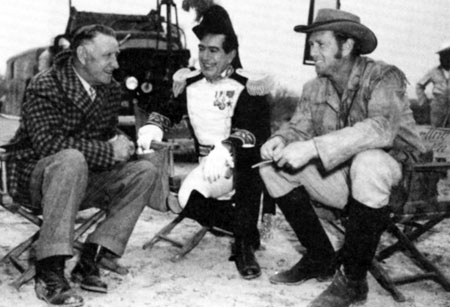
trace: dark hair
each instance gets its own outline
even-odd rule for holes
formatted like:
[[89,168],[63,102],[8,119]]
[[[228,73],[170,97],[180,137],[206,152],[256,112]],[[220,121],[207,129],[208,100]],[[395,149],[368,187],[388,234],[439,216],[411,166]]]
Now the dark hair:
[[199,40],[202,40],[206,35],[211,34],[223,34],[225,38],[222,45],[223,50],[228,54],[233,50],[236,50],[236,55],[233,60],[231,64],[234,68],[241,68],[242,66],[239,58],[238,49],[239,46],[237,37],[234,30],[231,20],[227,11],[222,7],[218,5],[212,5],[204,12],[200,24],[194,27],[193,30]]
[[340,49],[341,50],[343,45],[349,38],[353,39],[355,43],[354,44],[352,51],[350,55],[354,57],[361,55],[360,47],[360,43],[359,40],[345,33],[337,31],[333,31],[333,34],[335,38]]
[[95,38],[98,34],[102,34],[116,38],[116,34],[114,30],[107,26],[99,24],[94,24],[92,25],[83,26],[73,32],[71,42],[71,48],[73,53],[76,54],[76,49],[80,46],[86,41],[90,41]]
[[238,49],[239,46],[237,36],[234,34],[221,33],[217,33],[205,31],[202,34],[199,38],[201,40],[207,35],[211,34],[215,35],[219,35],[222,34],[225,36],[224,40],[222,44],[222,47],[227,54],[234,50],[236,50],[236,54],[231,64],[232,65],[234,69],[241,68],[242,68],[242,63],[241,65]]

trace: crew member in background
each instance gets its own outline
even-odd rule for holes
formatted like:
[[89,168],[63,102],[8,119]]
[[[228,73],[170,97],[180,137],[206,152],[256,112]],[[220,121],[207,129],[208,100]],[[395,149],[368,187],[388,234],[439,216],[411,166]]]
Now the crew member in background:
[[[450,127],[450,122],[449,118],[450,114],[450,41],[443,43],[441,47],[437,52],[439,56],[440,65],[433,68],[416,84],[416,92],[419,106],[430,104],[430,124],[434,127]],[[429,84],[433,84],[432,93],[433,97],[430,100],[424,92]]]

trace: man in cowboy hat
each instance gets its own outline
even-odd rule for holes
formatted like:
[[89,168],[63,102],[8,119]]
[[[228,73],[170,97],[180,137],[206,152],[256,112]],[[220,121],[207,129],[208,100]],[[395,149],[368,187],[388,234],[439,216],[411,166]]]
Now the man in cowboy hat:
[[[242,70],[238,52],[238,41],[228,14],[221,6],[213,5],[204,14],[201,23],[192,29],[200,41],[199,46],[199,56],[200,70],[181,69],[174,74],[174,91],[175,101],[169,103],[150,115],[147,124],[139,130],[138,141],[139,150],[147,150],[153,140],[161,140],[164,132],[173,122],[179,122],[184,114],[188,114],[191,127],[194,133],[200,165],[192,171],[182,183],[178,196],[180,207],[173,211],[181,211],[205,225],[213,226],[218,224],[234,233],[233,259],[241,276],[246,279],[256,278],[262,273],[253,251],[259,248],[260,240],[257,225],[261,193],[263,185],[257,169],[252,169],[251,165],[259,162],[259,147],[270,136],[269,107],[265,96],[270,90],[270,79],[266,76],[250,76]],[[217,213],[220,207],[233,207],[234,212],[229,220]]]
[[[386,229],[387,207],[391,189],[402,179],[402,165],[396,158],[399,153],[419,154],[426,151],[417,132],[405,91],[406,79],[403,73],[396,67],[361,56],[372,52],[377,46],[376,36],[370,29],[360,23],[360,18],[348,12],[332,9],[321,9],[312,25],[301,25],[294,28],[296,32],[307,33],[312,57],[315,63],[317,77],[305,84],[296,110],[288,126],[277,131],[261,148],[261,157],[274,162],[259,168],[263,181],[307,252],[291,269],[276,274],[269,279],[274,284],[298,284],[313,278],[321,280],[334,276],[332,284],[308,306],[333,307],[344,307],[366,299],[368,291],[366,275],[382,233]],[[344,209],[348,214],[345,239],[339,259],[343,269],[338,269],[336,254],[311,204],[310,199],[327,206]]]
[[[430,104],[431,109],[430,112],[430,122],[433,127],[450,127],[450,122],[449,118],[450,114],[450,41],[446,41],[441,46],[437,52],[439,56],[440,65],[431,69],[430,71],[426,73],[424,77],[420,79],[416,86],[416,92],[418,99],[418,105],[422,106],[423,105]],[[433,84],[433,99],[429,100],[425,92],[426,88],[430,83]]]

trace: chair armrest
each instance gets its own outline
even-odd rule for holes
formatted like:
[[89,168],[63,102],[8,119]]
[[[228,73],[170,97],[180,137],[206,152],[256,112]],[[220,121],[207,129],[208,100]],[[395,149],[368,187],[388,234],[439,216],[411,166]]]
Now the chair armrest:
[[5,162],[9,159],[8,158],[10,155],[5,149],[0,147],[0,160],[1,162]]
[[425,172],[445,171],[449,169],[450,169],[450,162],[427,162],[423,163],[415,163],[410,166],[410,167],[412,171]]
[[152,141],[151,144],[150,148],[154,150],[167,149],[171,149],[171,150],[175,149],[179,147],[179,144],[174,142],[155,141]]

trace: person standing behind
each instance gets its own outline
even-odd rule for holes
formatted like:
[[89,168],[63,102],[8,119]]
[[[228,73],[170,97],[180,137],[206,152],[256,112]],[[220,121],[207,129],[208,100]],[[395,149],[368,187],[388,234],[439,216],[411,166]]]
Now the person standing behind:
[[[441,47],[437,52],[439,56],[440,65],[431,69],[424,77],[422,77],[416,85],[416,92],[419,106],[430,104],[430,124],[434,127],[450,127],[450,119],[449,121],[450,113],[450,41],[443,43]],[[431,83],[433,86],[431,103],[425,92],[426,88]]]
[[[427,152],[416,129],[406,92],[406,77],[397,67],[361,55],[370,53],[377,47],[377,39],[374,33],[360,22],[360,18],[348,12],[332,9],[320,9],[312,25],[299,25],[294,28],[295,32],[307,33],[317,77],[305,84],[295,112],[289,124],[274,133],[270,139],[261,147],[261,157],[274,163],[260,167],[260,172],[269,193],[275,200],[300,241],[307,251],[300,261],[290,269],[276,274],[269,279],[274,284],[299,284],[313,278],[324,280],[334,275],[331,285],[307,306],[312,307],[345,307],[366,300],[368,292],[367,274],[381,236],[387,225],[389,210],[388,203],[392,187],[400,182],[402,177],[401,156],[418,156]],[[311,199],[324,205],[345,210],[348,214],[344,244],[339,254],[343,269],[337,270],[337,255],[312,206]]]
[[135,150],[134,143],[117,131],[118,115],[120,108],[120,86],[113,78],[113,71],[118,68],[117,56],[119,52],[119,46],[113,29],[102,25],[89,25],[81,28],[74,34],[70,50],[60,56],[51,68],[34,77],[26,90],[19,128],[9,147],[13,161],[8,163],[10,188],[14,198],[22,203],[28,203],[32,209],[42,210],[43,221],[36,247],[36,266],[35,289],[38,297],[52,305],[65,306],[83,306],[83,298],[72,290],[64,274],[65,260],[73,256],[74,224],[77,211],[98,205],[106,210],[106,217],[87,238],[79,260],[71,273],[72,280],[80,284],[81,289],[103,293],[107,293],[107,285],[101,278],[98,263],[103,256],[109,254],[117,257],[122,255],[140,214],[154,193],[158,193],[157,179],[160,171],[148,161],[129,161]]
[[52,45],[46,49],[39,55],[38,62],[38,72],[42,72],[47,69],[51,67],[57,55],[61,52],[70,49],[70,44],[69,40],[64,33],[56,36],[52,41]]
[[259,147],[270,135],[270,121],[269,106],[265,96],[270,90],[270,78],[264,75],[259,79],[245,77],[246,72],[242,70],[238,52],[238,41],[228,14],[221,6],[214,5],[207,9],[200,24],[192,29],[200,41],[198,46],[200,70],[181,69],[173,75],[175,100],[167,103],[166,107],[150,114],[147,124],[140,129],[138,135],[138,150],[147,150],[154,139],[160,141],[168,127],[181,120],[183,115],[188,114],[190,124],[194,134],[200,165],[192,171],[182,183],[178,196],[180,207],[177,211],[186,210],[202,224],[207,224],[220,217],[214,218],[214,205],[220,206],[216,200],[233,198],[236,205],[231,227],[235,237],[233,258],[241,276],[246,279],[256,278],[262,273],[253,251],[261,245],[257,226],[261,196],[263,186],[257,169],[252,169],[251,165],[259,161]]

